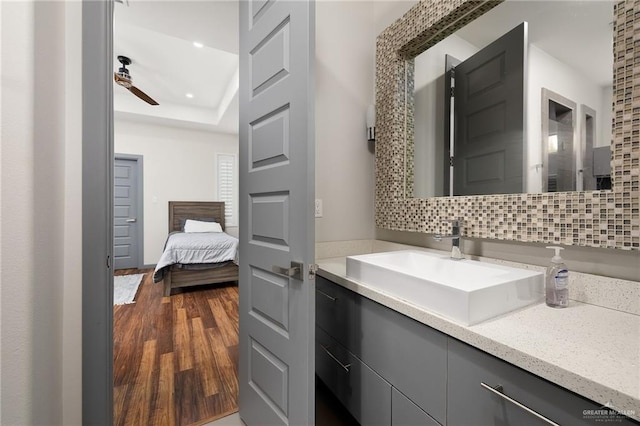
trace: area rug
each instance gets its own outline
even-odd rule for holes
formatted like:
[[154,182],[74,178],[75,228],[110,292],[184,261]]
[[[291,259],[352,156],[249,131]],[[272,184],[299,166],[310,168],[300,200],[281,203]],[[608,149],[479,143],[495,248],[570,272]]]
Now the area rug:
[[137,292],[137,290],[145,274],[133,274],[131,275],[120,275],[114,276],[114,305],[130,304],[134,302],[134,298]]

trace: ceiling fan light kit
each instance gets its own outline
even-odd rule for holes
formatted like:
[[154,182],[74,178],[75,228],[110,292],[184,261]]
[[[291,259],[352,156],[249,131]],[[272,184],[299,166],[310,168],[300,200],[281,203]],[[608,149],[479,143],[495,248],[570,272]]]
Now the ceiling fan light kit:
[[131,59],[125,56],[120,55],[117,58],[122,65],[117,72],[114,72],[114,81],[119,85],[129,90],[133,94],[142,100],[146,102],[151,105],[160,105],[155,100],[138,88],[133,85],[131,76],[128,69],[126,67],[132,63]]

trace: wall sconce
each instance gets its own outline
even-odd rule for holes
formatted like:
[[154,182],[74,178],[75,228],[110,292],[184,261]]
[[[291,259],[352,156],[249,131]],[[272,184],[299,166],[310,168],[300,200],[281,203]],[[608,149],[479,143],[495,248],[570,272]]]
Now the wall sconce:
[[367,141],[375,141],[375,105],[369,105],[367,111],[366,117],[367,135]]

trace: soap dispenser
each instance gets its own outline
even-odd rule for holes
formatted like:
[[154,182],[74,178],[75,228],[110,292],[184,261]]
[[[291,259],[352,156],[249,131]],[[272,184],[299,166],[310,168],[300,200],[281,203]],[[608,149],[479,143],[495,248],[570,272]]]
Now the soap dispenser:
[[563,308],[568,306],[568,286],[569,272],[560,255],[560,251],[563,250],[563,247],[555,246],[549,246],[545,248],[555,250],[555,254],[551,260],[551,263],[546,271],[545,281],[546,303],[548,306],[556,308]]

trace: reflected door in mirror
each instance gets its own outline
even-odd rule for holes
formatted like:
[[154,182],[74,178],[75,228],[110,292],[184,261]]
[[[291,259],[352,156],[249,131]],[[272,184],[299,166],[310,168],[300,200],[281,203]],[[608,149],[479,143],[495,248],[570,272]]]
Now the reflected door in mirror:
[[518,193],[523,191],[523,157],[525,138],[523,130],[524,114],[524,71],[526,67],[527,23],[522,23],[517,27],[455,67],[454,127],[453,178],[454,195],[476,195],[506,193]]

